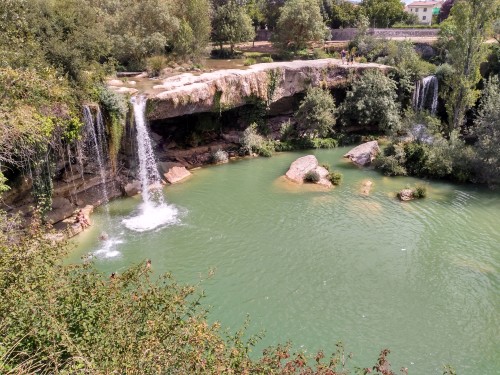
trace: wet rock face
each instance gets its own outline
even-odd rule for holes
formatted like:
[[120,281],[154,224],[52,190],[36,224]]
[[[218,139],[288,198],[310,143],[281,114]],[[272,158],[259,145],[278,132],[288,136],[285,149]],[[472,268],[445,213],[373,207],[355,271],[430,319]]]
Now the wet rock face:
[[358,64],[349,67],[341,64],[341,60],[333,59],[323,59],[319,60],[283,62],[260,64],[256,64],[245,70],[234,69],[216,71],[195,76],[189,73],[166,78],[160,85],[154,86],[154,90],[160,92],[150,97],[147,116],[151,120],[158,120],[176,117],[188,114],[225,110],[248,104],[249,98],[258,98],[264,101],[269,105],[283,99],[305,91],[309,86],[320,86],[333,87],[344,82],[351,69],[360,74],[367,68],[376,68],[386,71],[389,67],[377,64]]
[[179,183],[190,176],[191,176],[191,174],[185,167],[181,167],[175,166],[171,168],[170,168],[168,172],[164,174],[165,180],[171,184]]
[[409,189],[404,189],[397,193],[398,198],[402,201],[409,201],[414,199],[413,190]]
[[345,158],[349,158],[351,161],[360,166],[365,166],[370,164],[376,157],[380,151],[377,141],[370,141],[372,142],[367,142],[356,147],[352,149],[344,155]]

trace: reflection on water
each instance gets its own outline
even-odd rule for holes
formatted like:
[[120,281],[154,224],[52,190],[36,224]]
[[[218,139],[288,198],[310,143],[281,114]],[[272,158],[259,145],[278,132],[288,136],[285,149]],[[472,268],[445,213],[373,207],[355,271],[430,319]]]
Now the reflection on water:
[[[77,247],[70,260],[79,261],[80,256],[102,250],[102,254],[119,254],[113,257],[95,256],[94,263],[105,273],[119,271],[146,259],[152,259],[154,272],[171,271],[180,282],[197,283],[202,279],[207,296],[204,304],[212,306],[209,317],[234,331],[240,327],[249,312],[251,319],[250,334],[266,329],[266,335],[256,348],[257,353],[266,346],[291,340],[294,346],[312,352],[322,348],[329,352],[340,339],[354,355],[354,364],[366,366],[373,364],[381,348],[390,347],[392,368],[408,367],[410,374],[441,374],[443,364],[450,363],[462,374],[495,374],[500,366],[500,267],[499,194],[473,186],[428,181],[428,198],[403,204],[395,198],[395,192],[408,185],[412,186],[423,181],[407,177],[387,178],[370,169],[362,169],[346,164],[342,157],[346,149],[314,151],[320,162],[327,162],[343,174],[342,185],[330,190],[310,190],[311,185],[298,187],[280,179],[292,161],[306,153],[288,153],[269,158],[246,160],[197,171],[194,177],[183,184],[168,186],[164,190],[170,204],[184,209],[175,225],[166,225],[149,232],[134,232],[125,228],[123,220],[135,213],[141,203],[139,198],[116,200],[109,205],[112,230],[108,230],[99,209],[93,217],[94,228],[74,240]],[[98,238],[102,231],[119,234],[110,248]],[[360,195],[360,187],[366,179],[374,182],[369,196]],[[144,219],[156,219],[154,213]]]

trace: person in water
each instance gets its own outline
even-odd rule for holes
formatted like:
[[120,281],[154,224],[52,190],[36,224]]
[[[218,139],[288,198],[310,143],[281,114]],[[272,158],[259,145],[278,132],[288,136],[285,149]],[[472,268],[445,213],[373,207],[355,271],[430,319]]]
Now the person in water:
[[76,217],[76,222],[80,224],[82,227],[84,229],[88,227],[90,227],[91,224],[90,223],[86,217],[81,209],[79,210],[78,211]]
[[151,268],[151,261],[149,258],[146,263],[146,268],[149,269]]
[[102,241],[104,241],[108,240],[109,236],[106,232],[102,232],[100,236],[99,235],[99,239]]

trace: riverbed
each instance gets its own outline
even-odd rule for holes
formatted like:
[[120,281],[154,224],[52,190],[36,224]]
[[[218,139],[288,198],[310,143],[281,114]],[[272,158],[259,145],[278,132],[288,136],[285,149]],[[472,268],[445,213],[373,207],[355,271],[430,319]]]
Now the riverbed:
[[[348,149],[339,149],[277,154],[273,157],[238,161],[197,170],[185,183],[164,187],[164,194],[174,216],[164,225],[145,232],[131,231],[122,221],[135,215],[141,202],[141,197],[116,200],[108,204],[109,214],[101,206],[92,217],[94,224],[90,230],[73,240],[75,247],[69,261],[79,261],[80,257],[93,252],[96,267],[106,273],[119,272],[146,259],[151,259],[154,273],[170,271],[179,282],[199,284],[206,293],[205,305],[210,307],[209,320],[220,320],[223,327],[235,332],[250,314],[250,334],[265,329],[266,333],[255,349],[257,353],[267,346],[291,340],[294,348],[312,353],[321,348],[327,354],[334,351],[336,342],[343,341],[347,351],[354,354],[352,365],[373,366],[382,348],[391,348],[390,360],[396,373],[400,367],[409,367],[409,374],[441,374],[443,365],[451,363],[460,374],[497,374],[500,367],[500,194],[480,187],[402,177],[388,178],[373,170],[358,168],[341,157]],[[321,163],[328,163],[343,174],[343,184],[331,190],[296,186],[280,178],[294,159],[309,153],[315,154]],[[395,191],[418,183],[426,183],[428,195],[424,200],[401,203],[395,197]],[[365,180],[373,181],[369,195],[362,191]],[[111,238],[104,243],[97,238],[103,230]]]

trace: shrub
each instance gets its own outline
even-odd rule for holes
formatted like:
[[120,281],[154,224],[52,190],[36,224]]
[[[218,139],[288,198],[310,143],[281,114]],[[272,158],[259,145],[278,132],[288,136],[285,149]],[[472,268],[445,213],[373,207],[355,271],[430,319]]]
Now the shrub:
[[253,65],[257,63],[256,59],[252,58],[246,58],[244,62],[245,67],[246,66],[250,66]]
[[162,70],[166,67],[167,67],[167,60],[164,56],[158,55],[157,56],[153,56],[147,59],[146,62],[147,70],[149,78],[150,77],[157,77],[161,75]]
[[320,177],[319,173],[315,170],[311,170],[307,172],[304,177],[304,182],[315,183],[319,182],[320,178]]
[[425,198],[427,194],[427,189],[425,185],[419,184],[412,190],[412,194],[414,198],[418,199]]
[[211,159],[212,163],[219,164],[223,163],[227,163],[229,159],[228,154],[226,151],[219,149],[211,155]]
[[341,182],[343,177],[341,173],[333,171],[332,171],[328,174],[327,179],[334,185],[339,185]]
[[314,59],[324,59],[329,57],[328,53],[326,52],[321,48],[314,48],[313,51],[313,55]]
[[264,141],[260,147],[256,150],[258,155],[260,156],[267,157],[271,157],[273,153],[275,150],[274,146],[274,142],[270,141]]
[[262,135],[258,134],[257,129],[257,124],[253,123],[244,131],[243,136],[241,140],[243,147],[242,147],[244,154],[249,154],[256,153],[261,156],[270,157],[274,151],[274,143],[271,141],[267,141]]
[[319,136],[324,137],[328,135],[332,130],[336,120],[335,114],[336,112],[335,102],[330,92],[317,87],[308,89],[306,96],[301,103],[298,110],[295,115],[298,123],[297,128],[300,137],[309,137],[314,138]]
[[321,166],[327,170],[329,172],[333,171],[332,170],[330,164],[326,163],[322,163]]
[[313,146],[314,148],[321,149],[330,149],[334,148],[338,146],[338,142],[336,139],[330,138],[317,138],[312,140]]
[[358,58],[358,62],[361,63],[367,63],[367,58],[363,56],[362,56]]
[[261,57],[260,60],[261,63],[272,63],[273,61],[272,57],[268,56],[263,56],[265,57]]

